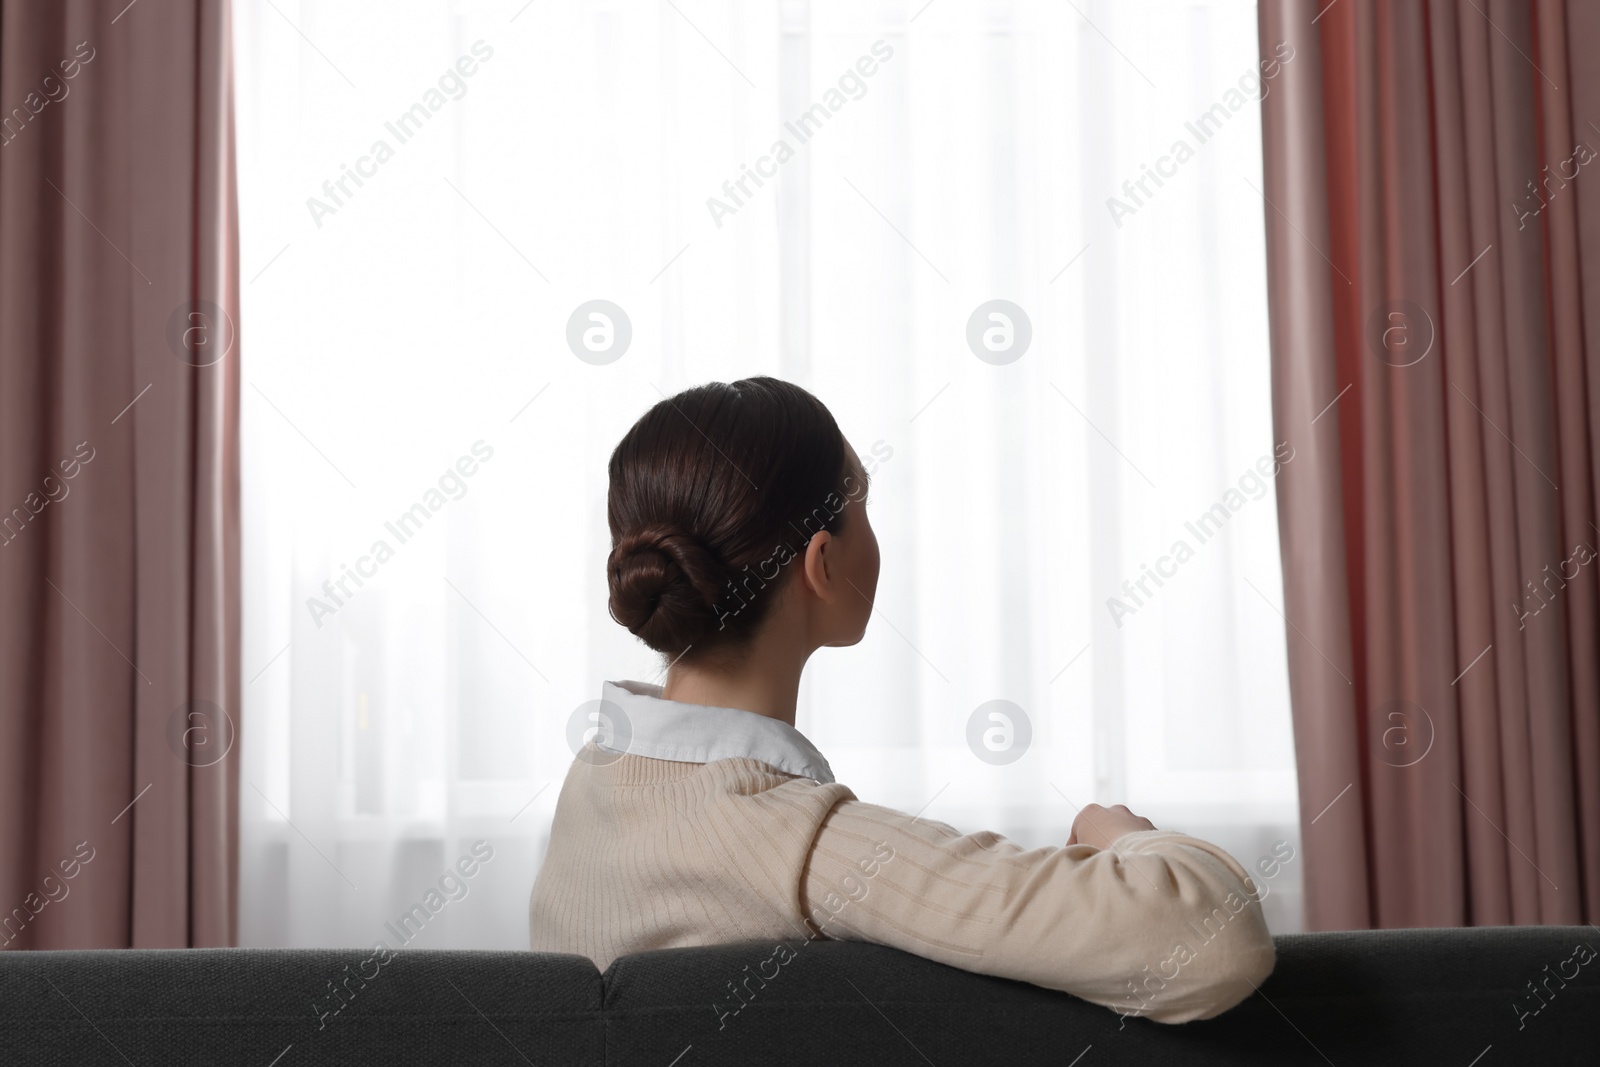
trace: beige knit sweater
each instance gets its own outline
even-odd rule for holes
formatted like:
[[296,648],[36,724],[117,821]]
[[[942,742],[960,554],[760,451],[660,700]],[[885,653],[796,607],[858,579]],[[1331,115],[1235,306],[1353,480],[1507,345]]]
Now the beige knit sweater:
[[595,759],[592,742],[572,765],[559,796],[548,850],[529,901],[532,949],[587,955],[603,970],[620,955],[668,947],[826,937],[883,944],[954,966],[1062,990],[1123,1013],[1171,1023],[1210,1017],[1243,1000],[1274,968],[1274,948],[1250,881],[1240,865],[1219,847],[1180,833],[1156,830],[1126,834],[1104,852],[1087,845],[1026,849],[992,832],[964,834],[942,823],[859,801],[847,787],[784,774],[752,758],[733,758],[698,764],[627,755]]

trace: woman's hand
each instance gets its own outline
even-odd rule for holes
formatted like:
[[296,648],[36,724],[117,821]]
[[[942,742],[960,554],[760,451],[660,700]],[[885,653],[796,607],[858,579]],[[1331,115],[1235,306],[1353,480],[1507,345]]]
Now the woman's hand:
[[1090,803],[1081,809],[1075,819],[1067,845],[1086,844],[1098,849],[1107,849],[1118,837],[1131,832],[1156,829],[1149,820],[1136,815],[1123,805],[1116,805],[1109,808]]

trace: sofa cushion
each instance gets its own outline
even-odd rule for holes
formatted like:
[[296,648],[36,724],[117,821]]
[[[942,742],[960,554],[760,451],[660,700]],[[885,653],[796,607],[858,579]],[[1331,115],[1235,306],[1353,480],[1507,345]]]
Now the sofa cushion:
[[[1027,984],[973,974],[879,947],[845,942],[785,942],[791,951],[777,956],[767,943],[655,952],[620,958],[605,973],[609,1062],[693,1065],[794,1062],[982,1064],[1049,1063],[1176,1065],[1441,1063],[1460,1067],[1531,1063],[1600,1064],[1600,960],[1578,965],[1573,948],[1583,942],[1600,948],[1600,933],[1592,928],[1523,927],[1279,935],[1277,969],[1253,997],[1216,1019],[1173,1026],[1122,1017],[1107,1009]],[[1526,983],[1577,969],[1575,979],[1551,978],[1548,1002],[1536,999]],[[739,1000],[728,984],[741,983]]]
[[[366,950],[199,949],[18,952],[0,953],[0,1064],[62,1063],[80,1067],[193,1064],[297,1067],[307,1064],[533,1064],[603,1062],[600,974],[589,959],[579,956],[517,952],[399,951],[383,962]],[[331,986],[349,979],[349,1000],[333,1001]]]

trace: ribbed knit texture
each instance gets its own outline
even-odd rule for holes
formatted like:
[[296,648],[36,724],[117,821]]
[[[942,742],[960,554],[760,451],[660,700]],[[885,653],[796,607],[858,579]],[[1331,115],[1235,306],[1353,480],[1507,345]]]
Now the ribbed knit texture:
[[1273,968],[1274,946],[1243,868],[1218,846],[1169,830],[1126,834],[1105,851],[1082,845],[1026,849],[993,832],[963,834],[948,825],[859,801],[847,786],[787,775],[751,758],[696,764],[603,753],[591,746],[573,763],[558,799],[549,847],[529,901],[532,949],[588,955],[603,971],[618,956],[668,947],[824,937],[880,943],[968,970],[1057,988],[1123,1012],[1170,1023],[1213,1016],[1248,996]]

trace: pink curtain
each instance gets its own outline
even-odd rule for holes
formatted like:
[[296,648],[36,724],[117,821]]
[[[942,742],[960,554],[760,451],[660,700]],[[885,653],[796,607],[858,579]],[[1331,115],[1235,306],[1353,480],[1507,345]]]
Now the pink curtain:
[[229,945],[236,932],[239,655],[237,247],[229,6],[216,0],[0,1],[0,946],[11,948]]
[[1280,522],[1307,883],[1307,924],[1311,929],[1588,922],[1600,919],[1600,644],[1597,639],[1600,460],[1600,132],[1600,6],[1583,0],[1493,1],[1261,0],[1259,25],[1263,58],[1285,42],[1295,53],[1262,106],[1275,426],[1303,458],[1280,479]]

